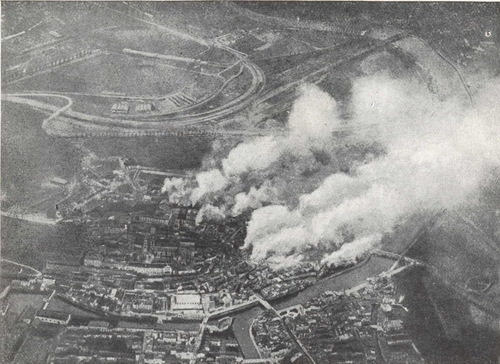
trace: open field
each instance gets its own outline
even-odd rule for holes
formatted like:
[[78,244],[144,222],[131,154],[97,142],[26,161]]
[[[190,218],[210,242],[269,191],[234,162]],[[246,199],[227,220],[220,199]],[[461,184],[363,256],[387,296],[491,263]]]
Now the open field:
[[64,98],[56,96],[32,96],[31,99],[44,103],[56,106],[57,107],[61,108],[67,105],[69,101]]
[[254,62],[264,71],[266,75],[275,76],[273,75],[279,74],[285,71],[296,67],[302,64],[312,57],[313,53],[304,54],[275,57],[254,59]]
[[61,311],[73,315],[90,318],[99,319],[101,316],[95,314],[88,311],[83,310],[79,308],[69,304],[54,297],[50,302],[47,308],[48,310],[52,310]]
[[45,303],[44,299],[48,297],[39,294],[17,293],[12,293],[8,295],[7,301],[9,305],[9,310],[18,314],[20,314],[24,309],[30,305],[37,309],[41,309]]
[[428,87],[436,93],[443,97],[460,96],[466,97],[464,89],[457,73],[439,54],[418,38],[413,37],[409,37],[393,43],[395,47],[409,53],[415,60],[418,64],[422,65],[422,76],[428,84]]
[[231,65],[237,62],[237,58],[231,53],[223,49],[216,47],[210,47],[210,49],[204,52],[200,53],[196,58],[202,61],[212,62],[215,61],[220,64]]
[[292,30],[287,31],[288,36],[296,38],[296,39],[306,43],[313,47],[320,48],[325,48],[334,46],[347,40],[347,37],[337,34],[330,32],[325,31],[305,30]]
[[109,50],[120,51],[125,48],[154,53],[190,58],[196,58],[199,53],[208,50],[208,47],[194,42],[179,38],[166,32],[156,28],[143,26],[124,26],[120,27],[108,27],[96,30],[92,33],[92,37],[104,48]]
[[382,241],[382,248],[380,249],[398,254],[402,254],[411,243],[413,239],[417,236],[420,231],[431,219],[431,215],[422,213],[420,214],[416,214],[409,217],[402,223],[395,226],[392,232],[384,237]]
[[92,2],[81,2],[76,4],[71,8],[75,11],[68,12],[64,3],[56,4],[50,6],[51,13],[59,19],[67,24],[68,28],[71,28],[72,34],[88,37],[91,30],[95,30],[107,27],[120,26],[135,26],[144,25],[140,21],[130,17],[126,17],[119,13],[113,11],[98,3]]
[[280,39],[275,42],[269,47],[261,50],[255,49],[255,53],[252,55],[254,59],[267,58],[282,57],[307,53],[313,52],[315,49],[306,43],[292,37],[286,37]]
[[258,58],[253,60],[265,73],[271,75],[265,80],[270,89],[284,85],[298,80],[311,74],[320,69],[331,66],[341,64],[344,60],[361,53],[372,45],[370,40],[359,38],[361,39],[352,39],[349,43],[330,50],[318,51],[282,57]]
[[[19,349],[14,359],[13,364],[34,364],[45,363],[46,359],[50,352],[52,346],[56,340],[55,336],[58,332],[55,332],[55,328],[50,328],[51,334],[49,337],[44,337],[32,334],[29,335]],[[49,336],[45,334],[44,336]]]
[[34,25],[41,22],[44,18],[43,9],[45,4],[41,3],[31,3],[6,4],[2,4],[2,12],[8,12],[10,16],[6,16],[2,21],[2,38],[21,32]]
[[[206,3],[194,2],[189,3],[181,2],[166,3],[158,2],[154,4],[155,10],[164,15],[161,21],[167,24],[172,24],[177,28],[181,29],[190,34],[194,34],[204,38],[213,38],[238,29],[250,30],[260,26],[259,23],[238,14],[221,2],[204,2]],[[186,18],[192,19],[188,24],[180,20]]]
[[235,49],[246,54],[251,54],[255,52],[258,48],[263,46],[265,43],[257,39],[250,35],[245,35],[247,36],[242,37],[232,44],[231,43],[231,48]]
[[111,92],[125,94],[129,96],[136,95],[152,96],[169,94],[183,88],[187,83],[201,83],[210,81],[211,77],[177,68],[173,68],[163,64],[144,59],[117,54],[107,54],[84,61],[55,69],[50,72],[38,75],[14,84],[15,90],[34,90],[39,91],[48,90],[52,92],[69,93],[96,94],[103,92]]
[[441,277],[452,284],[463,293],[468,292],[471,280],[481,278],[491,282],[491,286],[485,292],[474,292],[473,296],[487,307],[497,311],[500,306],[500,285],[498,281],[498,273],[500,269],[500,254],[499,249],[493,242],[467,221],[452,213],[445,213],[427,233],[422,236],[408,252],[408,256],[419,260],[427,264]]
[[408,256],[421,260],[435,267],[440,273],[463,288],[468,278],[478,276],[486,270],[490,270],[496,272],[500,267],[498,260],[499,253],[497,249],[492,248],[485,238],[481,233],[470,226],[467,223],[451,213],[447,213],[439,218],[434,227],[408,251]]

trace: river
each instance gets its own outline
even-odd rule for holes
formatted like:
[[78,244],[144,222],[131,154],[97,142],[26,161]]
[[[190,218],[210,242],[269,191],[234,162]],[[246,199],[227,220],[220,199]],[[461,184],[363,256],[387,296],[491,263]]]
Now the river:
[[[357,266],[345,271],[345,273],[332,276],[322,279],[316,284],[307,288],[299,293],[275,302],[271,302],[272,306],[278,310],[299,304],[304,304],[313,298],[318,296],[322,293],[329,290],[340,291],[354,287],[366,281],[366,278],[375,276],[387,270],[394,264],[393,260],[376,256],[372,256],[370,260]],[[242,350],[243,354],[246,359],[255,359],[259,358],[258,352],[252,343],[249,332],[251,324],[255,318],[263,312],[263,308],[259,306],[248,310],[243,311],[233,316],[233,330]]]
[[[49,137],[41,128],[41,121],[45,118],[44,114],[21,105],[5,102],[2,106],[2,199],[3,207],[15,204],[25,205],[43,191],[44,183],[56,176],[70,180],[81,171],[81,160],[90,150],[99,157],[120,156],[135,158],[140,165],[169,169],[189,169],[199,167],[203,157],[210,149],[210,141],[197,139],[180,139],[168,137],[157,137],[86,139],[66,139]],[[78,251],[83,228],[71,225],[44,225],[2,217],[2,257],[42,269],[44,264],[43,252],[60,251]],[[295,295],[272,304],[277,309],[303,303],[327,290],[344,290],[363,282],[367,277],[374,276],[389,268],[393,262],[383,258],[373,257],[369,262],[342,275],[327,278]],[[256,307],[234,315],[233,329],[246,359],[259,357],[250,337],[250,326],[254,319],[262,312],[262,308]]]

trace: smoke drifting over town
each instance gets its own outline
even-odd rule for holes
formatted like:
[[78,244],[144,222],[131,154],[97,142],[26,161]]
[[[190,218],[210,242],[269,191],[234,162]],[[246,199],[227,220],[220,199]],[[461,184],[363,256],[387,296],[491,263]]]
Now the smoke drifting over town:
[[[172,202],[204,203],[196,221],[221,219],[229,214],[235,216],[247,211],[252,211],[244,247],[251,252],[251,258],[257,261],[266,260],[275,268],[293,265],[321,252],[321,264],[336,265],[351,261],[377,246],[384,234],[413,213],[455,207],[472,199],[493,169],[500,167],[500,107],[496,99],[500,93],[500,81],[495,79],[478,97],[475,107],[465,106],[464,100],[441,100],[423,85],[412,80],[397,80],[380,77],[366,77],[354,81],[349,108],[351,117],[346,121],[340,116],[339,105],[331,96],[314,85],[303,85],[289,115],[287,136],[266,136],[243,142],[231,149],[223,160],[210,163],[215,168],[196,174],[196,181],[167,179],[164,188]],[[348,127],[352,132],[338,133]]]

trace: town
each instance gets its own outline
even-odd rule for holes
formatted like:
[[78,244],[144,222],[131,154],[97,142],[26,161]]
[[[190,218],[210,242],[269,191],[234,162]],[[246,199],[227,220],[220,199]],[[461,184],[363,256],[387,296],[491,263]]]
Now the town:
[[493,363],[500,359],[500,224],[498,123],[500,8],[496,3],[272,2],[96,2],[6,2],[2,2],[2,162],[0,290],[0,362],[12,364],[117,363],[178,364]]
[[[387,322],[403,322],[384,316],[395,303],[392,283],[381,288],[378,277],[368,285],[353,289],[351,293],[329,292],[312,301],[275,312],[268,303],[293,296],[336,272],[317,265],[306,263],[276,272],[265,264],[252,263],[241,249],[246,232],[245,215],[217,222],[197,220],[201,206],[173,205],[157,183],[159,171],[147,170],[144,179],[137,178],[143,171],[139,167],[122,163],[123,170],[98,171],[91,167],[83,180],[86,188],[100,189],[102,198],[92,199],[77,193],[58,206],[58,212],[63,224],[66,219],[84,221],[86,226],[85,251],[75,256],[53,254],[41,273],[20,272],[13,263],[10,276],[14,278],[4,293],[43,296],[43,306],[26,305],[18,319],[8,300],[3,300],[2,314],[15,320],[19,328],[17,341],[12,337],[12,344],[21,343],[28,324],[34,323],[36,332],[45,333],[50,337],[52,349],[34,353],[38,359],[53,363],[84,362],[88,360],[150,363],[171,362],[246,362],[232,324],[234,315],[259,306],[267,309],[250,324],[259,357],[277,362],[289,355],[301,356],[305,352],[317,352],[322,330],[335,333],[339,342],[351,342],[355,336],[361,342],[352,347],[364,347],[352,355],[362,355],[369,363],[377,345],[385,345],[384,356],[398,358],[419,356],[410,351],[392,351],[399,345],[378,344],[375,339],[377,330],[388,333]],[[346,320],[334,330],[329,330],[328,321],[318,311],[339,312],[330,320]],[[333,356],[319,357],[317,362],[327,362],[341,357],[348,361],[347,354],[332,352]],[[126,182],[136,189],[133,194],[118,194]],[[397,332],[386,340],[391,343],[403,334],[400,323]],[[108,168],[120,168],[120,164],[108,162]],[[120,211],[109,209],[109,204],[122,207]],[[304,342],[299,347],[291,337]],[[376,306],[386,307],[386,311],[372,308]],[[182,328],[168,331],[172,325]],[[97,159],[93,164],[104,166]]]

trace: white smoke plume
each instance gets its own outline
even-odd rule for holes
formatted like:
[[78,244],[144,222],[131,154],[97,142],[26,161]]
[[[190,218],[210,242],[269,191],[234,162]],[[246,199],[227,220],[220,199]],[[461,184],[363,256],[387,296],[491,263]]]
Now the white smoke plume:
[[[210,202],[207,196],[214,196],[230,185],[233,186],[234,198],[238,195],[233,213],[240,213],[247,209],[260,207],[264,202],[278,202],[275,191],[268,185],[263,189],[257,189],[253,186],[238,185],[241,175],[263,173],[255,177],[259,180],[266,180],[266,171],[272,170],[274,164],[281,159],[312,156],[312,149],[317,150],[327,146],[331,140],[332,132],[340,123],[337,114],[337,107],[334,99],[314,85],[303,85],[299,91],[299,96],[291,112],[288,136],[268,136],[256,138],[239,144],[228,153],[227,157],[222,160],[220,169],[214,168],[208,171],[200,172],[196,177],[198,187],[194,189],[191,195],[191,203],[195,204],[199,201]],[[213,160],[204,164],[212,167],[217,163]],[[221,144],[214,147],[217,155],[221,149]]]
[[291,267],[295,267],[301,263],[305,257],[301,254],[294,254],[296,255],[280,256],[275,255],[277,256],[270,257],[267,261],[267,262],[272,269],[276,269],[277,270],[291,268]]
[[201,222],[207,221],[215,222],[222,221],[226,216],[225,206],[220,207],[214,206],[210,204],[204,204],[197,214],[195,222],[198,226]]
[[277,139],[271,136],[267,137],[262,137],[249,142],[240,144],[230,152],[227,158],[222,161],[224,173],[228,176],[236,176],[248,171],[265,169],[278,159],[281,153],[280,145]]
[[[215,169],[199,173],[196,178],[198,186],[191,194],[191,202],[203,201],[207,206],[199,220],[209,213],[217,219],[228,213],[237,215],[247,210],[254,210],[248,225],[244,248],[251,250],[251,258],[256,261],[266,260],[272,267],[277,268],[293,265],[320,251],[323,257],[317,260],[330,266],[351,262],[377,245],[383,235],[414,212],[425,210],[430,211],[444,207],[451,208],[470,201],[493,168],[500,168],[500,110],[500,83],[498,78],[481,94],[475,107],[466,107],[461,100],[441,100],[416,81],[367,76],[354,82],[351,101],[352,117],[347,121],[342,120],[334,99],[314,85],[303,86],[289,116],[289,135],[257,138],[240,144],[233,148],[220,163],[212,163]],[[335,137],[334,132],[346,124],[355,130],[350,136]],[[213,207],[215,200],[224,202],[224,207]]]
[[374,245],[381,241],[382,235],[380,234],[374,234],[374,235],[363,237],[352,242],[347,243],[342,245],[339,250],[335,251],[323,258],[321,262],[322,265],[332,266],[339,266],[355,262],[358,257],[372,249]]
[[234,217],[249,209],[255,209],[263,206],[263,204],[267,202],[278,203],[278,192],[276,188],[272,186],[269,181],[265,181],[263,185],[259,188],[251,187],[248,193],[242,192],[237,194],[234,199],[234,205],[232,208],[232,213]]
[[204,172],[199,173],[196,177],[198,187],[193,190],[191,196],[191,202],[194,206],[202,197],[209,193],[217,192],[224,189],[229,183],[228,179],[217,169],[212,169],[212,170]]
[[233,149],[222,162],[224,174],[228,176],[236,176],[245,172],[263,170],[269,167],[285,153],[300,156],[306,155],[311,153],[310,147],[318,149],[324,147],[327,142],[331,140],[332,133],[340,124],[336,102],[332,97],[315,85],[305,84],[299,90],[299,96],[292,108],[289,119],[289,134],[284,137],[274,137],[270,136],[258,138],[246,143],[242,143]]
[[298,212],[291,212],[286,206],[278,205],[270,205],[256,210],[253,212],[251,221],[248,223],[247,234],[247,240],[251,241],[259,241],[268,236],[273,235],[284,229],[295,226],[300,223],[301,218]]
[[179,178],[166,178],[163,186],[161,190],[162,193],[168,193],[169,202],[173,204],[187,204],[192,190],[191,182],[187,179]]
[[[500,166],[500,125],[498,118],[500,105],[493,100],[481,102],[476,108],[465,109],[453,101],[440,101],[432,95],[421,91],[418,85],[405,85],[400,81],[370,79],[361,81],[362,91],[353,97],[355,117],[351,124],[362,127],[375,123],[382,134],[377,136],[385,145],[386,154],[353,168],[349,175],[336,173],[326,178],[314,192],[300,196],[300,206],[292,211],[275,206],[270,206],[255,210],[250,221],[245,246],[252,248],[252,259],[274,261],[280,257],[289,261],[315,247],[325,247],[334,252],[323,259],[325,264],[336,264],[353,259],[378,243],[382,234],[389,232],[395,224],[414,212],[424,209],[429,210],[443,207],[452,208],[464,202],[476,193],[491,169]],[[500,84],[497,80],[484,94],[500,96]],[[354,236],[354,242],[345,244],[345,231]],[[385,102],[387,107],[378,109],[373,106]],[[415,95],[407,90],[419,91]]]
[[309,147],[320,148],[325,147],[325,143],[331,141],[332,132],[342,125],[336,101],[328,94],[315,85],[306,84],[301,87],[299,91],[300,95],[293,105],[291,111],[288,122],[289,136],[286,145],[295,154],[302,155],[310,153]]

